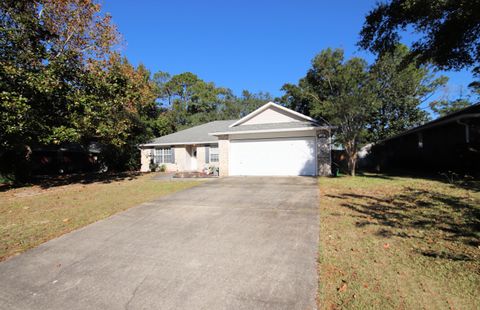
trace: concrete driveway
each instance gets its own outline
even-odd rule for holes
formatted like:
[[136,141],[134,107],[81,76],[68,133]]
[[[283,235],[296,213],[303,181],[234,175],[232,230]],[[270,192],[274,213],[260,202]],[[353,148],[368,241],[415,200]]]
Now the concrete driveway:
[[319,222],[318,217],[318,188],[316,179],[296,177],[278,178],[252,177],[234,177],[215,180],[137,207],[58,238],[0,264],[0,309],[238,309],[316,309],[317,272],[316,263]]

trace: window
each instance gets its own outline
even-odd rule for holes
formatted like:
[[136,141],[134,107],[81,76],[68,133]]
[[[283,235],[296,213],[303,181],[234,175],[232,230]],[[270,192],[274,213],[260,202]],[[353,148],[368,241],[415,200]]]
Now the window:
[[154,163],[157,164],[169,163],[173,163],[173,152],[172,148],[163,148],[157,149],[158,148],[154,149]]
[[211,146],[210,149],[210,162],[218,162],[219,160],[219,153],[218,146]]

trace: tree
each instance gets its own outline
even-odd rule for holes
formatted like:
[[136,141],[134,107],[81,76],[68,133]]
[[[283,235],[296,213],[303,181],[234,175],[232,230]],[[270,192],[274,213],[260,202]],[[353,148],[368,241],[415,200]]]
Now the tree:
[[11,160],[2,160],[2,174],[15,174],[17,182],[28,178],[29,168],[29,155],[33,146],[48,145],[59,145],[66,142],[85,142],[88,137],[100,137],[115,144],[125,137],[122,132],[117,136],[110,134],[129,125],[123,120],[116,122],[107,118],[112,114],[112,103],[103,99],[111,97],[110,88],[101,86],[94,76],[104,73],[114,52],[114,47],[118,41],[118,34],[108,15],[101,14],[99,5],[91,0],[67,0],[19,1],[7,0],[0,3],[0,112],[2,119],[0,126],[0,156]]
[[379,105],[372,115],[368,127],[370,142],[377,142],[400,133],[408,129],[425,123],[428,119],[428,114],[419,108],[420,104],[424,102],[442,85],[446,84],[447,78],[442,76],[435,79],[434,73],[429,67],[424,65],[417,67],[412,63],[404,65],[403,61],[408,53],[408,48],[403,45],[398,45],[392,53],[388,53],[380,56],[370,69],[370,75],[373,85],[376,97]]
[[472,103],[466,99],[458,98],[460,99],[450,100],[446,99],[435,101],[434,101],[429,104],[432,111],[438,115],[440,117],[446,116],[447,115],[458,111],[470,106]]
[[115,170],[138,169],[139,155],[137,145],[153,137],[153,127],[157,125],[153,120],[158,117],[156,102],[156,86],[151,79],[149,71],[141,64],[136,68],[131,65],[126,58],[122,58],[114,53],[109,59],[107,66],[91,66],[82,84],[86,90],[78,94],[77,100],[82,102],[81,119],[73,115],[72,123],[77,121],[83,141],[96,141],[104,145],[103,159],[109,168]]
[[401,38],[401,33],[412,29],[418,36],[411,45],[411,50],[406,61],[408,63],[413,60],[419,63],[425,64],[431,62],[435,64],[441,69],[447,70],[452,69],[472,68],[478,73],[480,61],[480,16],[480,0],[391,0],[387,2],[379,2],[373,10],[368,13],[361,32],[360,46],[375,53],[383,54],[394,50]]
[[312,114],[310,113],[312,106],[312,99],[311,95],[307,92],[305,92],[303,88],[297,85],[289,83],[287,83],[282,86],[281,90],[287,94],[278,99],[278,101],[282,102],[291,109],[303,114],[309,116]]
[[230,89],[216,86],[213,82],[206,82],[193,73],[187,72],[172,76],[165,72],[159,71],[154,76],[154,80],[157,85],[159,99],[162,104],[172,110],[175,118],[175,123],[179,128],[183,128],[199,124],[218,119],[219,113],[226,101],[232,99],[233,95]]
[[266,103],[273,100],[269,93],[262,92],[256,93],[252,93],[247,90],[243,90],[241,96],[239,97],[236,96],[224,101],[224,105],[221,109],[219,113],[219,119],[238,119],[243,117]]
[[4,0],[0,4],[0,171],[3,176],[15,175],[16,181],[26,181],[30,175],[29,156],[35,146],[58,146],[72,142],[86,146],[92,142],[99,142],[103,147],[102,158],[109,167],[114,170],[135,169],[139,162],[139,153],[136,147],[153,137],[168,134],[178,129],[222,118],[232,111],[243,113],[256,105],[259,98],[249,94],[239,99],[234,96],[230,90],[202,80],[194,74],[188,72],[173,76],[164,72],[159,72],[152,78],[149,71],[142,65],[135,67],[115,51],[120,37],[109,15],[103,14],[97,0]]
[[312,68],[308,70],[306,76],[300,80],[297,86],[288,84],[283,87],[286,93],[282,100],[288,103],[290,107],[308,109],[312,117],[325,119],[336,128],[334,136],[336,141],[344,146],[348,159],[348,168],[351,175],[355,175],[357,155],[360,145],[365,141],[367,124],[372,114],[377,108],[377,101],[374,95],[371,81],[369,76],[367,63],[362,59],[356,57],[345,61],[343,50],[339,49],[334,50],[326,49],[319,54],[312,60]]

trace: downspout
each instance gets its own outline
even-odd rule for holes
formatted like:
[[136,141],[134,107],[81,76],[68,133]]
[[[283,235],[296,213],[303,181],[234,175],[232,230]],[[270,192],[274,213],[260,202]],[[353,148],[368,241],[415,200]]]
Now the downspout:
[[465,141],[468,145],[470,142],[470,137],[469,128],[469,124],[467,123],[462,122],[460,118],[458,121],[457,119],[457,123],[461,125],[464,125],[465,127]]

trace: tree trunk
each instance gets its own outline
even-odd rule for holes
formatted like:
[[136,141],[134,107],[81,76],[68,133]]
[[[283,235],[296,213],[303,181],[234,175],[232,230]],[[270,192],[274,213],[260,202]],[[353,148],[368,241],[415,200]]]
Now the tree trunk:
[[348,166],[349,172],[351,176],[355,176],[356,170],[356,164],[357,156],[356,151],[353,155],[349,155],[348,162]]
[[347,154],[348,160],[348,171],[351,176],[355,176],[356,166],[357,157],[357,153],[356,144],[354,140],[352,141],[348,141],[345,145],[345,150]]

